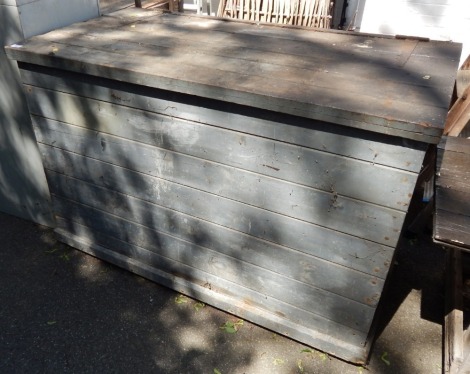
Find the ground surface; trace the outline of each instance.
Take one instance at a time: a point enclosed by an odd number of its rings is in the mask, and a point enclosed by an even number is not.
[[[441,350],[443,295],[442,291],[443,251],[430,243],[426,236],[413,240],[405,239],[399,248],[389,290],[385,293],[378,338],[372,352],[369,366],[365,369],[351,365],[244,321],[236,334],[227,333],[221,326],[227,321],[236,322],[237,318],[209,306],[203,306],[172,291],[80,252],[56,241],[53,231],[5,214],[0,215],[0,373],[218,373],[288,373],[392,373],[441,373]]]

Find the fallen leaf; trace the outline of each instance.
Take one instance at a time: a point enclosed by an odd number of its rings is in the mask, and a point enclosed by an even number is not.
[[[206,306],[205,305],[205,304],[201,302],[197,302],[199,303],[194,304],[194,308],[196,311],[197,312]]]
[[[185,296],[181,294],[179,294],[175,299],[175,303],[177,304],[181,304],[186,303],[188,302],[188,298]]]
[[[276,366],[283,365],[285,362],[285,360],[278,358],[277,358],[273,360],[273,364]]]
[[[390,366],[390,362],[387,357],[388,357],[388,353],[386,352],[384,352],[381,357],[381,360],[388,366]]]
[[[243,324],[243,320],[239,319],[241,320],[239,320],[235,322],[228,321],[223,324],[220,328],[224,330],[225,332],[230,333],[236,333]]]

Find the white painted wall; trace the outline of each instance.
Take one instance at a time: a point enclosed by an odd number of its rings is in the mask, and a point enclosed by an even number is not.
[[[398,34],[425,37],[437,40],[449,40],[463,43],[464,47],[461,62],[470,54],[470,0],[366,0],[360,24],[360,32],[394,35]]]
[[[66,26],[76,22],[83,21],[93,18],[99,17],[99,0],[16,0],[23,30],[24,37],[27,38],[50,31],[54,29]]]

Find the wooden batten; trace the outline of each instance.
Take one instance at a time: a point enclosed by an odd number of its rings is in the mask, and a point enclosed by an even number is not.
[[[445,125],[444,132],[444,136],[459,136],[464,129],[470,122],[470,84],[457,99],[449,112]]]

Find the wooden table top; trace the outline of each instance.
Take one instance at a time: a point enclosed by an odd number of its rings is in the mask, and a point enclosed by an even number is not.
[[[39,36],[6,48],[9,57],[23,62],[84,73],[157,88],[276,111],[431,143],[439,143],[451,97],[461,49],[461,45],[456,43],[405,39],[335,31],[310,30],[239,22],[203,17],[172,14],[133,8],[128,8],[100,18],[80,23]]]

